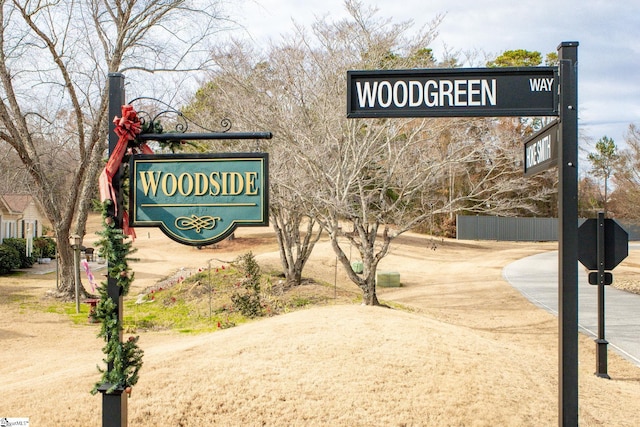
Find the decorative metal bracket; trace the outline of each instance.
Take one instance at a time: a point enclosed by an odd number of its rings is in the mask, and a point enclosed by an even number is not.
[[[232,122],[227,118],[223,118],[220,123],[222,128],[220,131],[213,131],[203,126],[188,118],[180,111],[162,101],[148,97],[139,97],[129,101],[129,105],[139,101],[146,100],[162,105],[162,110],[154,114],[143,110],[137,111],[139,117],[142,125],[142,131],[136,139],[140,142],[152,141],[163,142],[176,142],[186,140],[225,140],[240,139],[244,140],[251,139],[272,139],[272,132],[229,132],[232,126]],[[171,131],[165,132],[160,122],[160,118],[174,114],[178,121],[175,126],[175,130]],[[199,128],[209,132],[197,132],[187,133],[190,122]]]

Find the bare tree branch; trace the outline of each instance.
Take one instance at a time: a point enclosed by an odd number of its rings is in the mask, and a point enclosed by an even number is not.
[[[207,2],[199,0],[92,0],[80,2],[72,0],[0,0],[0,137],[14,149],[37,188],[36,194],[53,226],[59,246],[64,277],[63,290],[72,293],[72,255],[67,236],[73,231],[83,236],[88,212],[96,195],[96,185],[107,145],[108,117],[107,73],[127,70],[131,71],[129,91],[144,90],[151,96],[156,85],[142,86],[139,69],[154,72],[177,70],[201,70],[208,60],[209,38],[221,28],[220,2]]]

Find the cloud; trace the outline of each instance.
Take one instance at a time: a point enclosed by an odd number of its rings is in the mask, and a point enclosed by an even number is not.
[[[579,110],[586,126],[598,133],[591,136],[597,139],[604,133],[621,142],[630,122],[639,122],[640,77],[638,56],[640,49],[640,2],[628,2],[623,5],[605,0],[524,0],[517,2],[510,0],[460,0],[456,1],[446,0],[385,0],[369,1],[363,0],[364,4],[378,7],[380,17],[390,17],[396,22],[412,20],[417,29],[429,23],[438,15],[446,14],[432,47],[437,57],[441,57],[445,49],[461,52],[478,51],[495,56],[507,50],[522,49],[541,52],[543,56],[556,50],[562,41],[579,41]],[[294,0],[267,0],[242,3],[246,14],[241,20],[257,42],[268,39],[277,40],[281,34],[293,31],[292,19],[308,27],[317,17],[328,15],[329,19],[339,19],[346,16],[343,0],[325,0],[321,2],[305,2]],[[484,64],[470,64],[477,67]]]

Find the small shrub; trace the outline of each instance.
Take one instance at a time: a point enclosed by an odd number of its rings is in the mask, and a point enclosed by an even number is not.
[[[33,249],[34,257],[39,258],[54,258],[56,254],[56,244],[55,240],[49,237],[37,237],[33,239]]]
[[[311,304],[312,302],[309,298],[301,297],[294,297],[291,302],[292,306],[298,308],[304,307]]]
[[[244,272],[245,276],[237,285],[237,290],[231,296],[231,300],[236,308],[245,316],[252,318],[263,316],[263,311],[261,303],[260,288],[260,278],[261,280],[260,268],[251,251],[243,255],[238,259],[240,269]]]
[[[17,250],[19,256],[19,260],[20,264],[18,268],[28,268],[32,266],[35,262],[33,256],[26,256],[26,239],[20,238],[6,238],[3,240],[3,244],[10,246]]]
[[[13,270],[20,268],[20,255],[18,251],[13,247],[5,244],[0,244],[0,274],[6,274]]]

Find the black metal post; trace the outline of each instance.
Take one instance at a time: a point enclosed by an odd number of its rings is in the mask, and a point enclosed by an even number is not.
[[[559,105],[560,127],[560,140],[558,158],[559,188],[559,305],[559,426],[578,426],[578,208],[577,200],[578,136],[577,93],[577,52],[578,42],[562,42],[558,48],[560,90]]]
[[[124,427],[128,426],[127,415],[127,402],[128,396],[123,390],[119,389],[110,394],[105,393],[109,385],[101,387],[103,400],[102,427]],[[115,149],[119,138],[114,131],[115,126],[112,121],[115,116],[121,117],[121,108],[125,101],[124,80],[124,75],[119,73],[109,73],[109,141],[109,157]],[[122,229],[123,196],[121,186],[122,172],[121,168],[113,178],[112,182],[116,197],[115,203],[117,207],[117,214],[113,213],[114,224],[116,228]],[[123,299],[121,291],[116,279],[109,276],[107,292],[117,306],[118,318],[118,323],[121,324],[123,317]],[[107,367],[109,371],[113,369],[113,364],[109,363]],[[122,330],[118,339],[122,340]]]
[[[598,328],[598,336],[596,340],[596,376],[604,378],[611,379],[607,372],[607,347],[608,343],[605,337],[605,213],[599,211],[597,221],[597,252],[598,274]]]

